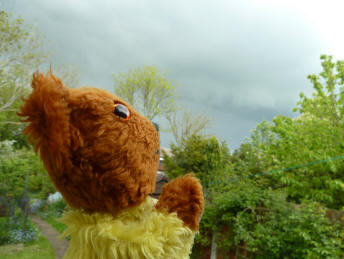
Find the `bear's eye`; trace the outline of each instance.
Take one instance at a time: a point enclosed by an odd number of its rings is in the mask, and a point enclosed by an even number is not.
[[[114,107],[115,107],[114,110],[114,114],[121,118],[122,118],[126,121],[128,121],[130,117],[130,113],[128,109],[125,105],[121,104],[115,104]]]

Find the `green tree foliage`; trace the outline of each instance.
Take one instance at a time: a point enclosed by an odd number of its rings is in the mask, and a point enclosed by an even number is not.
[[[272,130],[272,124],[266,121],[263,121],[257,125],[255,129],[251,130],[251,134],[250,138],[247,138],[245,142],[241,144],[240,148],[236,149],[231,156],[231,160],[236,172],[241,175],[250,175],[258,173],[263,171],[270,167],[273,164],[280,167],[280,164],[276,157],[270,156],[270,148],[274,146],[276,142],[276,134]]]
[[[115,93],[132,105],[146,117],[151,120],[160,115],[166,116],[167,115],[175,110],[175,88],[172,82],[168,80],[165,72],[162,72],[153,66],[144,66],[146,67],[130,70],[127,74],[123,73],[113,76],[115,84]]]
[[[207,188],[214,182],[222,180],[226,172],[230,166],[230,152],[225,142],[219,143],[218,139],[215,136],[207,138],[197,135],[193,135],[187,139],[180,145],[171,145],[172,158],[165,154],[164,155],[164,164],[169,177],[173,178],[192,172],[199,178],[203,186]]]
[[[24,23],[23,19],[14,19],[4,11],[0,11],[0,99],[0,140],[11,139],[16,140],[16,145],[21,146],[27,143],[21,134],[22,127],[16,114],[21,102],[21,97],[26,95],[29,91],[30,79],[33,72],[37,70],[42,63],[46,61],[49,56],[49,52],[43,49],[43,37],[34,28],[29,26]]]
[[[37,70],[39,66],[48,55],[42,51],[41,36],[31,27],[25,25],[23,19],[13,19],[5,12],[1,10],[0,15],[0,85],[1,92],[0,101],[0,112],[10,108],[14,102],[20,99],[20,97],[28,86],[29,79],[32,71]]]
[[[251,175],[262,172],[274,172],[261,175],[257,178],[265,187],[283,188],[287,191],[289,200],[299,202],[305,199],[319,202],[330,208],[340,209],[344,204],[344,174],[343,159],[332,159],[343,155],[344,145],[343,109],[344,105],[343,82],[344,73],[342,61],[333,62],[331,57],[321,56],[323,71],[318,75],[312,75],[308,77],[312,83],[314,91],[312,97],[307,97],[301,92],[297,108],[293,109],[300,114],[295,118],[289,118],[285,116],[276,116],[271,123],[264,121],[257,125],[250,138],[232,155],[232,162],[236,172],[246,172]]]
[[[206,137],[198,135],[191,135],[190,137],[183,139],[179,145],[171,144],[171,150],[172,156],[170,157],[164,152],[164,163],[166,170],[166,172],[170,178],[175,178],[179,176],[184,175],[187,173],[194,173],[195,176],[199,178],[203,187],[206,208],[213,198],[213,193],[219,190],[221,188],[213,188],[215,187],[222,186],[226,181],[228,175],[227,174],[231,166],[230,161],[230,152],[225,142],[220,143],[215,136],[210,137]],[[212,228],[202,227],[202,237],[208,238],[208,236],[212,235]],[[207,222],[205,220],[201,222]]]
[[[326,159],[343,156],[343,106],[343,61],[333,62],[332,57],[321,56],[323,72],[309,77],[314,89],[313,96],[307,97],[301,93],[296,111],[300,113],[295,119],[277,115],[272,122],[263,121],[251,132],[251,136],[230,157],[231,165],[223,182],[211,188],[211,202],[207,202],[205,211],[201,222],[200,235],[196,240],[197,245],[209,246],[214,232],[217,237],[217,242],[224,257],[243,250],[254,258],[343,258],[343,226],[333,224],[325,215],[329,208],[340,210],[344,205],[344,177],[343,159]]]
[[[33,241],[38,238],[37,227],[29,220],[25,221],[25,215],[21,211],[17,211],[15,215],[12,218],[8,217],[0,217],[0,246],[5,245],[19,243],[28,243]],[[24,233],[23,229],[23,225],[27,226]]]
[[[13,149],[13,141],[4,141],[0,143],[0,196],[8,199],[12,199],[16,200],[20,199],[24,192],[26,176],[28,179],[28,190],[30,193],[32,198],[39,198],[43,199],[47,197],[49,193],[55,192],[55,189],[50,180],[47,173],[44,168],[42,163],[35,154],[32,149],[24,148],[20,150]]]
[[[309,78],[313,86],[314,91],[312,97],[307,97],[301,92],[298,107],[293,110],[297,111],[301,114],[296,118],[288,118],[284,116],[278,116],[274,119],[271,128],[271,132],[276,136],[275,141],[272,145],[268,145],[268,152],[266,152],[266,159],[272,161],[279,161],[278,163],[270,164],[270,168],[293,167],[293,166],[334,157],[342,156],[344,149],[344,95],[343,80],[344,76],[343,61],[333,62],[332,57],[323,55],[321,58],[323,71],[318,75],[310,75]],[[291,199],[298,201],[305,199],[314,200],[323,203],[326,207],[339,208],[344,205],[344,188],[343,160],[330,160],[325,163],[320,163],[287,172],[276,173],[273,177],[278,183],[286,186]]]
[[[13,109],[12,105],[24,95],[28,88],[32,72],[38,69],[41,64],[45,61],[49,55],[47,51],[42,51],[42,36],[30,26],[26,25],[22,19],[12,19],[6,12],[2,11],[0,13],[0,76],[0,111],[7,111]]]
[[[217,195],[211,203],[207,204],[206,210],[203,218],[201,222],[201,236],[198,241],[205,245],[209,244],[210,240],[209,234],[213,231],[217,232],[218,240],[218,244],[227,256],[231,250],[245,246],[248,253],[254,255],[255,258],[341,258],[343,246],[341,239],[341,235],[340,228],[330,223],[325,216],[325,211],[315,203],[305,203],[298,205],[288,202],[283,191],[262,188],[253,181],[249,180],[243,181],[234,181],[230,183],[228,187],[231,190]]]
[[[10,139],[15,140],[15,145],[19,148],[28,145],[25,138],[21,133],[24,126],[19,120],[17,113],[22,102],[21,98],[26,96],[31,90],[30,85],[32,73],[38,70],[43,66],[47,67],[51,56],[51,52],[46,48],[47,44],[45,43],[43,35],[35,28],[24,23],[24,20],[20,18],[14,19],[4,11],[0,11],[0,105],[0,141]],[[53,71],[70,87],[75,87],[79,80],[79,75],[78,71],[72,65],[63,65],[53,66]]]

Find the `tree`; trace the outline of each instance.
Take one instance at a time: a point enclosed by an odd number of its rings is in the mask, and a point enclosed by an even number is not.
[[[28,88],[32,72],[38,69],[41,64],[46,61],[50,54],[44,50],[42,52],[42,45],[43,37],[34,29],[24,23],[23,19],[18,18],[13,20],[6,12],[0,11],[0,83],[0,112],[8,112],[13,110],[13,104],[18,101],[19,101],[21,96],[24,95]]]
[[[172,156],[170,157],[164,152],[164,163],[166,170],[166,172],[170,178],[175,178],[190,172],[200,179],[203,189],[205,198],[206,206],[212,198],[212,191],[217,188],[217,191],[219,191],[218,187],[225,183],[227,178],[230,167],[230,152],[225,142],[219,143],[218,139],[214,136],[208,138],[198,135],[192,135],[187,138],[182,138],[180,143],[178,145],[172,144],[171,149]],[[212,242],[214,249],[216,246],[216,238],[214,234]],[[210,230],[210,233],[207,232],[201,233],[206,236],[213,234]]]
[[[28,189],[33,196],[40,198],[47,198],[48,194],[55,192],[55,188],[49,178],[47,173],[44,168],[43,164],[31,148],[23,148],[19,150],[14,148],[14,141],[7,141],[9,140],[0,142],[0,197],[4,197],[7,199],[18,199],[23,195],[26,176],[28,175]]]
[[[20,146],[27,145],[26,141],[21,132],[23,127],[19,121],[19,119],[16,115],[21,102],[21,97],[26,95],[30,90],[30,79],[33,72],[38,69],[41,64],[47,60],[50,54],[43,47],[43,36],[32,27],[26,25],[22,19],[14,19],[4,11],[0,11],[0,100],[0,140],[11,139],[15,140],[15,145]]]
[[[166,116],[176,109],[174,100],[175,96],[175,88],[172,82],[166,78],[166,72],[162,72],[153,66],[146,66],[142,68],[137,68],[133,70],[129,70],[128,74],[120,73],[117,76],[113,75],[115,86],[115,93],[129,103],[146,117],[151,120],[160,115]]]
[[[30,86],[32,74],[40,68],[48,67],[51,52],[46,47],[43,35],[34,28],[24,23],[23,19],[18,18],[14,19],[4,11],[0,11],[0,104],[0,141],[10,139],[15,140],[15,147],[29,146],[25,138],[21,133],[24,126],[19,120],[17,113],[22,102],[21,98],[26,96],[31,90]],[[78,82],[79,74],[77,70],[70,65],[60,65],[53,68],[61,78],[65,84],[71,87],[75,87]]]
[[[244,257],[265,258],[343,258],[343,228],[326,218],[328,208],[341,209],[344,204],[344,166],[342,157],[344,149],[343,114],[343,65],[341,61],[334,63],[331,57],[322,56],[323,73],[309,76],[315,92],[311,98],[301,94],[298,106],[295,110],[301,113],[295,119],[284,116],[276,116],[271,123],[264,121],[258,124],[249,137],[231,157],[231,165],[224,184],[211,189],[212,202],[207,202],[200,226],[200,235],[196,243],[208,247],[212,241],[211,237],[216,235],[220,254],[225,258],[235,255]]]
[[[220,143],[216,137],[214,136],[207,138],[197,135],[192,135],[180,145],[171,144],[171,150],[172,156],[170,157],[166,154],[164,154],[164,163],[168,177],[174,178],[192,172],[199,178],[204,188],[207,188],[215,182],[222,180],[227,171],[230,166],[230,152],[225,142]]]
[[[344,147],[344,129],[343,125],[344,119],[344,91],[343,84],[344,72],[342,60],[334,63],[331,56],[321,56],[323,71],[318,75],[312,75],[308,77],[313,85],[314,91],[312,97],[307,97],[301,92],[297,108],[293,109],[300,114],[295,118],[289,118],[285,116],[276,116],[271,123],[261,122],[253,132],[249,140],[242,144],[240,150],[235,151],[232,157],[233,168],[237,172],[246,172],[252,175],[258,173],[257,179],[267,188],[283,188],[287,191],[289,200],[299,203],[304,199],[320,202],[327,207],[337,209],[344,205],[344,178],[343,174],[344,168],[342,159],[337,159],[343,155]]]
[[[313,86],[314,91],[312,97],[307,97],[301,92],[297,108],[293,109],[301,114],[298,117],[293,119],[282,116],[277,116],[273,121],[274,125],[271,130],[279,137],[275,147],[270,150],[270,156],[274,156],[280,161],[284,161],[280,164],[287,168],[294,167],[298,165],[307,164],[310,165],[293,170],[287,173],[276,174],[276,179],[288,188],[289,198],[298,201],[305,199],[314,200],[323,203],[326,207],[339,208],[344,205],[344,191],[343,160],[333,158],[342,156],[344,149],[344,129],[343,125],[344,119],[344,61],[338,61],[334,63],[331,56],[321,55],[321,63],[323,70],[319,75],[313,75],[308,76]],[[319,164],[315,161],[324,161]]]
[[[206,129],[210,127],[210,119],[205,116],[206,115],[200,114],[195,115],[190,111],[184,111],[179,119],[177,117],[177,110],[172,112],[167,116],[168,122],[169,120],[170,129],[174,137],[176,144],[180,145],[193,135],[198,135],[203,136]]]
[[[272,130],[273,124],[264,120],[257,125],[255,129],[251,130],[250,137],[245,140],[241,145],[239,149],[235,150],[231,158],[235,171],[239,174],[251,175],[257,173],[264,171],[273,165],[279,166],[280,164],[278,160],[272,156],[271,156],[269,151],[275,144],[277,140],[276,135]]]
[[[328,128],[330,134],[333,138],[332,143],[334,147],[338,146],[344,139],[344,127],[342,127],[344,120],[344,61],[338,61],[335,63],[332,61],[333,57],[331,56],[322,55],[321,58],[322,62],[321,63],[323,70],[319,75],[312,74],[308,76],[309,79],[313,85],[314,92],[312,98],[307,98],[302,92],[300,95],[300,100],[298,103],[299,107],[293,110],[298,111],[304,116],[311,118],[315,118],[326,121],[330,128]]]
[[[311,202],[302,203],[298,205],[288,202],[283,191],[263,187],[249,179],[230,184],[227,192],[219,193],[207,207],[203,216],[200,229],[201,241],[205,246],[210,244],[210,233],[214,231],[218,237],[218,244],[224,258],[231,258],[230,254],[248,258],[342,258],[343,244],[341,238],[341,229],[326,218],[325,211],[317,203]]]

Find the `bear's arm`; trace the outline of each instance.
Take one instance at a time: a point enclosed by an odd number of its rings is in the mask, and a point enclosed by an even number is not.
[[[179,218],[182,219],[185,225],[186,226],[195,231],[198,231],[200,218],[203,212],[204,206],[204,200],[203,196],[202,187],[198,179],[191,174],[186,175],[178,178],[170,182],[163,187],[162,193],[158,202],[155,207],[161,211],[166,211],[170,213],[176,212]]]

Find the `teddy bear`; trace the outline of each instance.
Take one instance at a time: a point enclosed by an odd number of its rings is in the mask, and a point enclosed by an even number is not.
[[[204,207],[204,202],[201,183],[191,173],[166,183],[158,201],[148,195],[154,192],[159,159],[159,134],[152,122],[138,113],[132,106],[116,96],[104,90],[90,87],[70,89],[57,77],[51,71],[46,74],[37,72],[33,74],[31,94],[25,99],[19,114],[27,124],[24,133],[39,154],[50,177],[56,188],[60,192],[71,209],[64,214],[61,221],[68,226],[63,236],[70,236],[69,246],[64,259],[127,258],[139,259],[144,258],[179,258],[189,258],[195,235],[198,231],[199,223]]]

